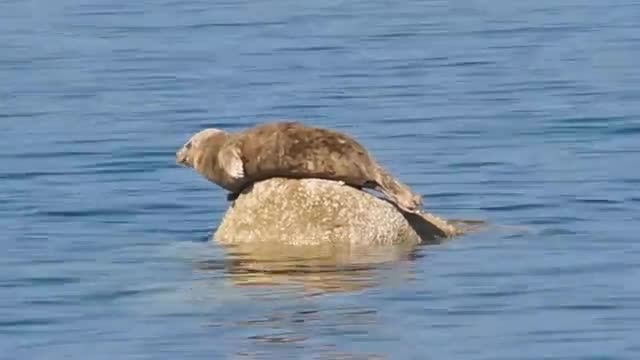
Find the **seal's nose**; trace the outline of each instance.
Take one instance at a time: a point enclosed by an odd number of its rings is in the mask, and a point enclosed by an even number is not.
[[[176,154],[176,163],[180,165],[185,165],[187,162],[187,153],[185,148],[183,146]]]

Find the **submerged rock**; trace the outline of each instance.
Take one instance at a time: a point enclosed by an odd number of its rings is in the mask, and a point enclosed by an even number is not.
[[[297,179],[273,178],[256,183],[243,192],[228,209],[213,237],[217,241],[224,244],[259,243],[275,243],[290,245],[321,245],[332,244],[349,246],[434,243],[464,233],[463,229],[438,217],[427,213],[420,215],[405,213],[389,202],[364,191],[334,181],[311,178]]]

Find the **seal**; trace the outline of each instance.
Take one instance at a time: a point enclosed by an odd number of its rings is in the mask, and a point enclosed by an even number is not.
[[[237,132],[229,132],[216,128],[208,128],[195,133],[176,153],[176,162],[181,165],[192,168],[210,181],[231,192],[228,199],[234,200],[241,191],[253,183],[275,177],[292,178],[316,178],[337,181],[359,189],[368,188],[381,192],[399,208],[407,212],[417,212],[422,203],[422,198],[381,166],[369,152],[361,144],[351,137],[338,131],[306,125],[296,121],[276,121],[263,124]]]

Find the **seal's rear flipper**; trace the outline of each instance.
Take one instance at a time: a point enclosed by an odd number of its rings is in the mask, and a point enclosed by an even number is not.
[[[407,212],[414,213],[418,213],[419,209],[422,205],[422,199],[420,195],[416,194],[407,186],[401,183],[381,168],[379,170],[379,179],[375,184],[374,188],[384,194],[398,206],[398,207]]]

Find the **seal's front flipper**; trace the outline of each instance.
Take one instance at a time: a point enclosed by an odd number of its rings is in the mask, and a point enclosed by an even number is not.
[[[240,179],[245,177],[244,166],[242,158],[240,154],[240,149],[236,146],[229,146],[224,148],[219,152],[218,157],[219,165],[228,175],[234,179]]]
[[[228,193],[227,196],[227,201],[232,202],[236,200],[239,197],[240,193]]]

